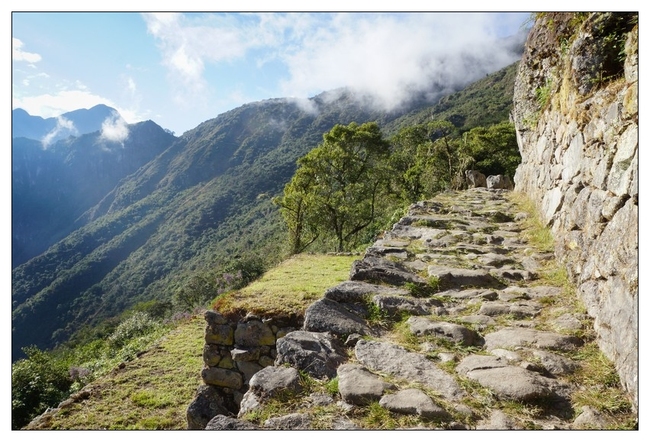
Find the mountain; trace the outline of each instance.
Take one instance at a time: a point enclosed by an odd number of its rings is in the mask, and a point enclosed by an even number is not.
[[[283,253],[284,234],[279,214],[271,199],[280,193],[295,171],[296,161],[322,141],[322,135],[336,124],[376,121],[383,127],[389,127],[405,115],[423,112],[433,119],[439,114],[431,110],[434,103],[419,102],[392,114],[375,110],[347,89],[324,93],[305,101],[273,99],[247,104],[201,124],[165,146],[161,144],[157,155],[120,181],[93,205],[75,218],[77,228],[43,253],[16,267],[13,272],[13,329],[12,358],[22,356],[21,348],[27,345],[50,347],[67,340],[83,327],[95,325],[140,302],[156,299],[167,300],[197,272],[218,269],[234,259],[253,253],[271,260],[279,260]],[[498,100],[512,102],[511,92]],[[511,78],[501,73],[497,83]],[[500,115],[501,121],[509,115],[506,108]],[[66,149],[57,144],[55,152]],[[503,90],[513,90],[512,83]]]
[[[150,120],[127,127],[128,135],[122,142],[112,141],[95,132],[59,141],[45,149],[40,141],[24,138],[13,138],[12,145],[12,262],[14,267],[41,253],[81,225],[76,221],[83,213],[96,204],[125,177],[147,163],[164,150],[175,138]]]
[[[47,144],[72,136],[77,136],[102,130],[102,125],[107,121],[111,122],[121,118],[116,110],[108,106],[100,104],[88,109],[81,109],[62,114],[58,117],[44,118],[37,116],[33,116],[24,110],[19,108],[12,111],[12,138],[24,137],[36,140],[47,141]]]

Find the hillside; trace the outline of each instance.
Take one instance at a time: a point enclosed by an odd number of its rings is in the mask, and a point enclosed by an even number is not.
[[[156,157],[126,178],[77,219],[81,227],[51,247],[47,251],[13,270],[13,358],[21,357],[21,347],[32,344],[46,348],[66,341],[83,326],[93,326],[140,302],[153,299],[167,300],[196,273],[214,271],[227,263],[244,257],[254,249],[257,256],[271,257],[269,264],[283,255],[284,235],[278,212],[271,202],[294,173],[296,160],[322,141],[322,134],[338,123],[345,124],[352,121],[378,121],[384,128],[410,110],[388,115],[368,108],[346,91],[323,93],[310,100],[309,112],[294,101],[277,99],[248,104],[205,122],[177,139]],[[501,72],[496,74],[496,83],[505,85],[493,89],[492,94],[507,94],[496,101],[510,100],[508,82],[512,79]],[[462,114],[472,107],[467,106],[455,113]],[[37,330],[32,325],[37,319],[41,325]],[[431,106],[419,103],[420,109],[427,109]]]
[[[75,394],[60,407],[32,422],[26,429],[96,430],[101,429],[123,430],[144,429],[154,430],[171,429],[182,430],[187,428],[186,410],[201,382],[200,375],[205,324],[201,314],[179,323],[153,346],[132,361],[91,383]],[[356,256],[300,255],[293,257],[267,272],[259,281],[231,295],[230,309],[248,309],[252,305],[260,306],[260,298],[269,311],[289,310],[294,314],[302,317],[308,304],[319,297],[325,289],[346,279],[352,262]],[[288,278],[292,281],[290,288],[285,285]],[[289,298],[292,304],[285,303]]]

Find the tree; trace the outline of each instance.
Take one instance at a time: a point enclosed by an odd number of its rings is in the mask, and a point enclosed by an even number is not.
[[[322,143],[298,161],[298,168],[293,178],[285,187],[283,197],[276,199],[290,232],[290,240],[293,252],[301,251],[319,236],[330,235],[336,239],[337,251],[342,251],[353,242],[354,236],[374,222],[377,213],[376,206],[381,184],[386,181],[386,161],[389,151],[388,143],[384,140],[377,124],[373,122],[360,125],[353,123],[346,126],[336,125],[328,132],[324,134]]]
[[[473,161],[473,167],[479,170],[486,175],[491,175],[504,174],[512,178],[514,175],[517,167],[521,161],[521,157],[517,143],[515,130],[513,124],[508,122],[503,122],[487,127],[476,127],[472,129],[464,135],[464,143],[468,151],[468,155],[472,157]]]
[[[448,121],[441,121],[435,120],[427,123],[404,128],[391,140],[393,149],[390,163],[393,170],[392,179],[397,192],[401,194],[403,198],[410,202],[432,195],[437,192],[447,189],[460,187],[464,170],[470,159],[460,147],[460,140],[455,126]]]

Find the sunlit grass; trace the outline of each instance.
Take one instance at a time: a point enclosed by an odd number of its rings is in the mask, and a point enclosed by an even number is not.
[[[240,290],[228,293],[219,297],[214,304],[214,308],[224,314],[240,312],[248,312],[256,314],[275,315],[290,315],[295,314],[302,315],[308,306],[322,297],[327,289],[349,279],[350,267],[355,259],[360,259],[360,256],[345,256],[301,254],[294,256],[268,271],[258,280]]]

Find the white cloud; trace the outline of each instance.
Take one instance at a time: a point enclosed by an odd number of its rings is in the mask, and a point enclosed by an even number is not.
[[[69,120],[61,116],[57,116],[57,124],[55,128],[46,135],[45,135],[41,141],[44,148],[46,148],[56,139],[61,137],[61,135],[74,135],[78,134],[78,131],[71,120]]]
[[[25,61],[31,63],[35,63],[40,61],[41,57],[39,54],[27,52],[22,50],[23,42],[17,38],[13,37],[12,40],[12,59],[15,61]]]
[[[193,103],[207,99],[211,87],[216,87],[218,80],[206,80],[206,65],[236,61],[255,54],[258,69],[263,70],[268,62],[279,62],[286,68],[286,76],[279,86],[281,95],[304,98],[322,91],[347,86],[374,97],[376,102],[386,108],[396,107],[415,94],[423,94],[436,84],[442,88],[463,85],[515,61],[519,56],[510,52],[498,39],[505,28],[515,31],[522,18],[500,14],[445,13],[349,14],[236,14],[186,15],[161,13],[144,15],[149,33],[155,37],[179,100]],[[222,98],[228,91],[219,91]]]
[[[31,115],[37,115],[45,118],[56,117],[64,113],[79,109],[88,109],[100,104],[104,104],[117,110],[127,123],[133,123],[144,120],[137,111],[119,106],[110,99],[92,93],[86,88],[83,90],[63,90],[53,94],[45,94],[20,98],[13,97],[13,108],[22,108]]]
[[[128,137],[129,133],[127,122],[118,114],[114,114],[114,115],[106,119],[102,124],[101,132],[100,137],[106,140],[114,142],[121,143]]]

